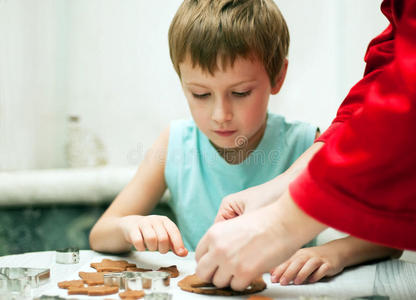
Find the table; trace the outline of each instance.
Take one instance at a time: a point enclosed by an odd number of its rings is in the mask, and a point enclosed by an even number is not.
[[[337,276],[314,284],[281,286],[270,282],[269,274],[263,274],[268,288],[259,294],[271,297],[275,299],[301,299],[307,297],[327,296],[333,299],[349,299],[353,297],[378,294],[390,296],[390,299],[416,299],[416,264],[399,260],[386,261],[349,268]],[[37,297],[41,295],[57,295],[71,299],[119,299],[118,294],[104,297],[68,296],[66,290],[57,288],[57,282],[74,279],[79,279],[78,272],[83,271],[91,272],[96,270],[89,267],[91,262],[100,262],[103,258],[118,259],[125,259],[136,264],[140,267],[157,269],[162,266],[177,265],[180,272],[180,277],[171,280],[170,292],[173,296],[173,300],[204,299],[214,300],[221,299],[229,299],[229,297],[199,295],[185,292],[177,288],[177,282],[185,276],[194,273],[196,265],[193,252],[184,258],[177,257],[173,253],[163,254],[155,252],[132,252],[126,255],[119,256],[107,255],[88,250],[80,250],[80,263],[67,265],[55,263],[55,251],[34,252],[16,255],[12,255],[0,257],[0,267],[17,267],[50,268],[51,276],[47,284],[32,290],[32,296]],[[243,297],[232,297],[232,299],[247,299],[248,295]]]

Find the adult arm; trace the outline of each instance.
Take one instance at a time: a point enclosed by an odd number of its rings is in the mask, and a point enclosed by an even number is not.
[[[407,1],[384,1],[383,6],[389,5],[393,19],[392,28],[394,37],[392,49],[393,57],[389,63],[379,68],[373,67],[369,75],[378,73],[366,89],[355,95],[361,98],[362,107],[352,114],[349,120],[328,137],[325,145],[314,157],[306,170],[290,186],[290,193],[297,205],[308,214],[321,222],[337,229],[367,240],[399,248],[416,249],[416,239],[410,235],[416,231],[416,141],[414,137],[416,126],[416,0]]]

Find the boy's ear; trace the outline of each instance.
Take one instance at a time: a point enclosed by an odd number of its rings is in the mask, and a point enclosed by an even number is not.
[[[275,84],[272,88],[271,90],[271,94],[273,95],[277,94],[280,90],[282,86],[286,76],[288,65],[288,61],[289,60],[285,59],[282,65],[281,70],[277,76],[276,77]]]

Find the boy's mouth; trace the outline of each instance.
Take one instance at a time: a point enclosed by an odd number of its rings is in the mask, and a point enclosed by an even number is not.
[[[236,131],[237,130],[215,130],[214,132],[219,135],[224,137],[233,135]]]

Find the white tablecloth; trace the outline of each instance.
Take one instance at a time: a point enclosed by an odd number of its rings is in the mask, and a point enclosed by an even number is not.
[[[125,259],[140,267],[156,269],[174,264],[178,266],[180,276],[171,280],[170,292],[173,296],[173,300],[202,299],[229,299],[229,297],[197,295],[180,290],[177,286],[177,282],[187,275],[194,274],[196,265],[193,252],[183,259],[170,253],[164,255],[154,252],[133,252],[125,256],[114,256],[101,254],[93,251],[80,251],[80,263],[71,265],[55,264],[55,251],[38,252],[0,257],[0,267],[17,267],[50,268],[51,272],[51,277],[48,283],[38,288],[33,290],[33,298],[42,295],[56,295],[73,299],[119,299],[118,295],[114,295],[102,297],[68,296],[66,290],[57,288],[57,282],[66,280],[79,279],[78,271],[94,272],[96,270],[90,267],[90,262],[100,262],[103,258],[118,259]],[[259,294],[271,297],[275,299],[299,299],[300,297],[327,296],[337,299],[349,299],[356,296],[374,295],[377,264],[371,264],[348,269],[336,277],[314,284],[282,286],[270,283],[270,276],[266,273],[264,277],[268,288]],[[387,262],[395,267],[405,264],[407,272],[411,271],[408,276],[416,275],[416,265],[397,261]],[[410,297],[415,290],[413,286],[405,297]],[[247,299],[248,295],[243,297],[232,297],[232,299]],[[390,289],[385,289],[383,293],[388,294]]]

